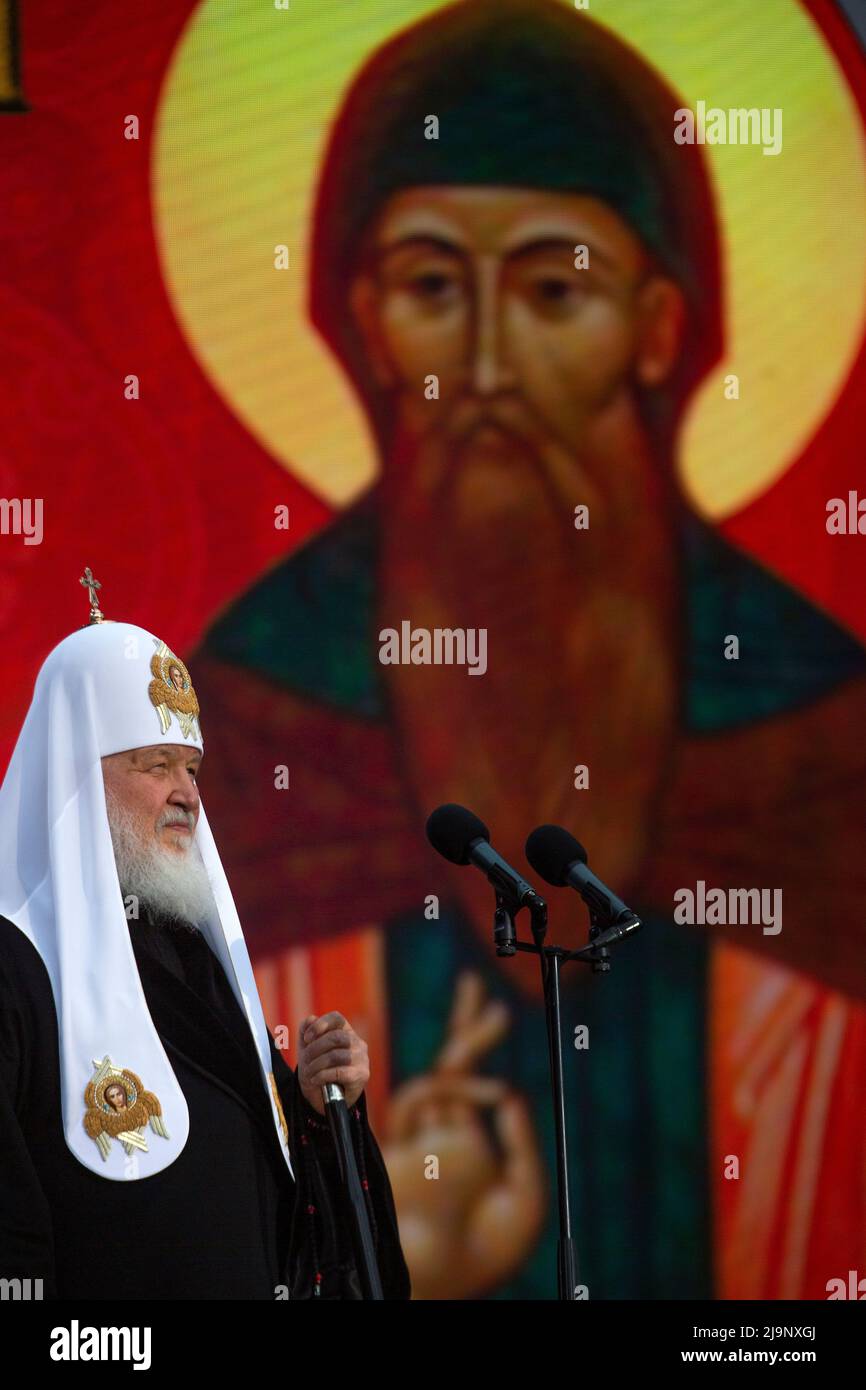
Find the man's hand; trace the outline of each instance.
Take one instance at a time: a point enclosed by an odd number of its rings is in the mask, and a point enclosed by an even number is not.
[[[370,1073],[367,1044],[357,1034],[341,1013],[333,1011],[319,1016],[307,1016],[300,1025],[299,1036],[297,1076],[302,1093],[307,1101],[320,1115],[324,1115],[325,1107],[321,1086],[332,1082],[343,1086],[346,1104],[353,1105],[369,1081]]]

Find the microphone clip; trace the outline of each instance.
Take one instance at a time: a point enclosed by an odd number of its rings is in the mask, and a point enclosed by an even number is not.
[[[497,956],[513,956],[517,950],[517,936],[514,918],[521,907],[526,907],[530,915],[532,932],[536,947],[540,947],[543,943],[547,928],[547,902],[534,892],[526,894],[520,902],[512,895],[496,889],[495,894],[496,906],[494,912],[494,941]]]
[[[493,935],[497,956],[507,957],[516,954],[516,941],[517,937],[513,913],[510,905],[501,893],[495,892],[496,904],[494,912],[494,922]]]

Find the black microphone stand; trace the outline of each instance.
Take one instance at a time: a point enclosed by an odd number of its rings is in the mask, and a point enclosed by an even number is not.
[[[598,913],[590,907],[590,945],[572,952],[562,947],[543,944],[547,929],[547,903],[536,894],[524,895],[523,901],[497,890],[494,917],[494,942],[498,956],[513,956],[518,950],[539,954],[543,988],[555,1125],[559,1231],[557,1250],[557,1299],[571,1301],[577,1297],[578,1277],[577,1251],[571,1228],[562,1050],[560,977],[561,966],[568,961],[579,961],[590,964],[595,973],[608,973],[611,967],[609,946],[626,935],[626,931],[605,930]],[[522,906],[526,906],[530,915],[533,943],[518,941],[514,919]]]
[[[349,1201],[352,1224],[352,1234],[364,1300],[381,1301],[384,1297],[368,1213],[360,1180],[351,1135],[350,1119],[342,1087],[335,1083],[322,1084],[325,1108],[338,1158],[340,1173]]]

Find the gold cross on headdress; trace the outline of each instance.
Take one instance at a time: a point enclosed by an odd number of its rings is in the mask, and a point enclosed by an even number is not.
[[[102,586],[100,582],[93,577],[90,567],[85,567],[84,576],[79,579],[79,583],[88,589],[90,604],[89,622],[92,624],[106,621],[104,615],[100,609],[97,592]]]

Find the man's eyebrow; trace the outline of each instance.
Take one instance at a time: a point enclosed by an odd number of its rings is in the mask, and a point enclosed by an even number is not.
[[[204,754],[197,748],[184,749],[182,745],[172,744],[174,745],[157,745],[142,749],[135,750],[134,757],[135,759],[174,755],[175,749],[181,749],[185,756],[194,756],[201,760]]]
[[[587,246],[590,267],[596,261],[606,268],[617,269],[617,261],[600,249],[598,245],[580,237],[570,238],[558,235],[535,237],[530,241],[516,244],[505,251],[506,259],[512,261],[547,251],[565,252],[573,258],[576,246]]]
[[[375,244],[371,249],[371,254],[377,261],[389,255],[412,248],[428,250],[437,250],[450,254],[464,255],[467,249],[462,243],[434,233],[410,232],[398,234],[386,241]]]
[[[580,239],[579,234],[572,238],[561,235],[535,237],[527,242],[519,242],[504,249],[503,258],[510,262],[548,251],[565,252],[573,257],[575,246],[587,245],[590,265],[595,261],[601,264],[604,268],[614,270],[618,268],[618,263],[595,243]],[[468,249],[463,243],[432,233],[414,232],[396,236],[371,248],[371,255],[375,261],[380,261],[389,256],[408,249],[431,250],[468,258]]]

